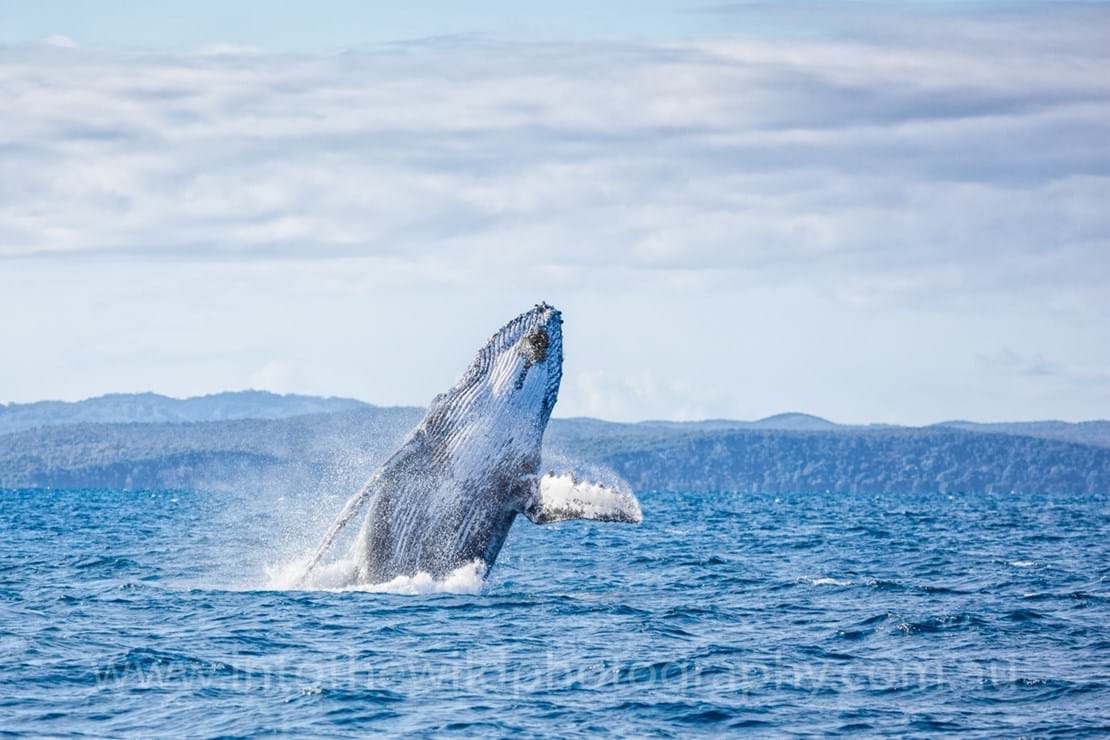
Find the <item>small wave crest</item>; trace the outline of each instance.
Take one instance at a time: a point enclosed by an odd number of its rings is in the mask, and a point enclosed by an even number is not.
[[[483,586],[485,567],[481,560],[474,560],[461,566],[442,578],[436,578],[427,572],[419,572],[412,576],[398,576],[387,582],[371,584],[358,581],[357,560],[348,557],[334,562],[316,566],[308,577],[301,582],[310,559],[309,555],[287,562],[266,567],[266,588],[270,590],[292,590],[346,592],[353,591],[409,595],[448,593],[453,594],[478,594]]]
[[[852,585],[852,580],[837,579],[830,577],[803,577],[799,581],[814,586],[836,586],[840,587]]]

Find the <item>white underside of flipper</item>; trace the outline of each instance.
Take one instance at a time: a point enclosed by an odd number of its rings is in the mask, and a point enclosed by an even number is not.
[[[598,483],[577,480],[573,475],[569,474],[548,474],[539,479],[532,500],[523,512],[532,523],[541,524],[577,519],[638,524],[642,522],[642,514],[638,500],[632,493],[616,490]]]

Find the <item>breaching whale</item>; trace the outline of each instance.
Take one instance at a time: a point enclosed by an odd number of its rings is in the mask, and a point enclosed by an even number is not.
[[[372,584],[426,572],[438,578],[477,560],[488,574],[518,513],[537,524],[577,519],[637,523],[643,518],[634,494],[598,484],[579,482],[572,474],[540,476],[542,439],[560,388],[563,354],[561,313],[543,302],[506,324],[487,342],[455,386],[434,398],[424,417],[402,445],[349,500],[305,569],[302,584],[332,545],[337,535],[364,504],[370,505],[353,547],[359,581]]]

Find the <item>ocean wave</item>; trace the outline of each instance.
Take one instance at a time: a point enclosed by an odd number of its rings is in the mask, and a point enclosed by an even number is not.
[[[886,513],[893,503],[862,497],[813,497],[771,509],[755,496],[745,511],[736,496],[665,492],[644,494],[656,515],[635,531],[569,523],[556,529],[515,525],[491,578],[483,583],[477,563],[439,580],[425,573],[376,585],[361,583],[344,541],[303,586],[304,553],[318,538],[281,529],[286,515],[247,495],[198,494],[171,513],[129,493],[81,495],[39,491],[0,500],[7,547],[0,548],[0,653],[4,659],[0,730],[27,735],[243,736],[273,733],[359,737],[373,734],[670,735],[729,733],[745,727],[760,735],[823,735],[856,732],[893,737],[942,733],[978,737],[1102,734],[1110,722],[1107,675],[1110,541],[1106,536],[1106,499],[1076,498],[1081,519],[1044,514],[1037,496],[974,497],[933,524]],[[1044,528],[1068,535],[1064,543],[1017,545],[1022,530],[992,534],[978,525],[986,518],[1025,516],[1027,511],[1045,515]],[[76,522],[65,537],[41,536],[43,519]],[[892,539],[845,529],[875,522],[890,530]],[[793,550],[790,541],[820,534],[825,542],[815,549]],[[76,505],[88,507],[89,516],[74,518]]]
[[[951,614],[934,615],[918,621],[903,621],[897,625],[897,629],[906,634],[927,634],[950,631],[958,631],[982,626],[984,622],[982,618],[976,615],[968,613],[949,613]]]
[[[852,580],[838,579],[830,577],[820,577],[816,578],[810,577],[802,577],[798,581],[813,586],[833,586],[842,587],[852,585]]]
[[[78,559],[73,563],[73,567],[80,570],[101,570],[107,573],[113,573],[117,571],[136,569],[140,568],[139,564],[130,558],[117,556],[88,556]]]
[[[217,660],[210,660],[178,652],[143,648],[129,649],[122,657],[100,666],[93,672],[97,682],[116,680],[133,679],[144,681],[162,681],[202,675],[212,676],[241,674],[245,672],[228,663]]]

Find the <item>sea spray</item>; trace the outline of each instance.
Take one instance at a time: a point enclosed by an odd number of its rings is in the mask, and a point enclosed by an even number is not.
[[[266,568],[266,590],[284,591],[289,590],[381,593],[411,595],[443,593],[462,594],[479,594],[484,583],[485,565],[479,560],[472,561],[461,566],[444,577],[437,579],[428,573],[420,572],[412,576],[398,576],[387,582],[372,584],[358,582],[358,560],[347,558],[323,564],[312,570],[311,576],[306,579],[302,578],[311,556],[307,555],[291,561],[272,565]]]

